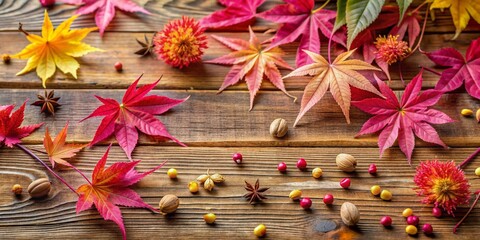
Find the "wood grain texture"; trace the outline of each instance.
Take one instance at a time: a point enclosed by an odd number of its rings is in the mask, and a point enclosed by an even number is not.
[[[223,8],[216,0],[137,0],[137,2],[153,14],[149,15],[136,13],[125,13],[118,10],[116,16],[107,29],[107,32],[152,32],[157,31],[162,28],[165,23],[172,19],[179,18],[183,15],[187,15],[194,18],[199,19]],[[42,8],[38,1],[28,0],[2,0],[0,3],[0,23],[0,31],[13,31],[17,29],[19,21],[28,22],[30,26],[25,26],[25,29],[30,30],[40,29],[42,24],[44,8]],[[445,11],[435,10],[435,21],[428,21],[426,32],[445,33],[450,33],[452,38],[455,29],[449,11]],[[62,4],[58,4],[53,8],[48,10],[54,24],[57,25],[74,14],[77,7],[70,5]],[[94,15],[86,15],[81,17],[72,25],[76,27],[94,26]],[[276,28],[276,24],[259,19],[254,26],[256,31],[264,31],[268,29]],[[258,12],[265,11],[274,7],[276,5],[284,2],[280,0],[268,0],[259,8]],[[480,30],[480,25],[473,20],[471,20],[464,32],[474,32]],[[335,9],[335,0],[327,6],[327,9]],[[423,0],[415,0],[412,6],[417,6],[423,2]],[[325,1],[316,1],[319,8]]]
[[[63,88],[125,88],[143,72],[156,77],[164,76],[158,87],[165,89],[195,89],[218,90],[222,84],[231,66],[221,66],[212,64],[198,63],[184,69],[173,68],[154,57],[141,57],[132,53],[140,48],[135,39],[143,39],[143,33],[110,33],[102,39],[96,34],[92,34],[84,41],[107,52],[92,53],[79,59],[81,66],[78,72],[78,80],[57,70],[53,78],[47,81],[47,87],[56,89]],[[11,64],[0,63],[0,88],[41,88],[41,82],[35,71],[21,76],[15,76],[26,65],[26,60],[13,59]],[[474,34],[463,33],[456,41],[450,41],[450,35],[426,35],[422,43],[422,51],[432,51],[444,47],[453,47],[462,52],[466,50],[470,42],[480,36],[478,33]],[[7,53],[12,54],[24,48],[28,43],[23,33],[13,32],[0,34],[0,53]],[[418,52],[403,62],[401,67],[405,80],[409,80],[419,72],[419,66],[436,67],[426,56]],[[207,51],[202,59],[209,60],[227,54],[232,51],[210,37]],[[306,77],[284,79],[287,90],[303,90],[311,78]],[[281,47],[286,53],[284,58],[291,66],[295,66],[295,59],[297,44],[288,44]],[[404,86],[399,77],[398,64],[391,66],[392,79],[391,88],[403,90]],[[440,77],[433,74],[425,74],[423,86],[427,88],[433,88]],[[215,33],[218,35],[239,38],[248,39],[248,33]],[[114,64],[118,61],[122,62],[124,70],[121,74],[115,71]],[[262,89],[269,90],[276,89],[267,79],[262,85]],[[227,89],[246,90],[246,85],[243,80],[241,83]],[[266,39],[271,36],[258,34],[261,39]],[[326,47],[322,47],[322,52],[326,57]],[[289,74],[289,70],[282,70],[283,75]]]
[[[256,224],[265,223],[268,230],[267,239],[328,239],[341,236],[351,236],[361,239],[395,239],[406,237],[404,219],[401,215],[403,208],[411,207],[420,218],[422,223],[433,223],[436,238],[473,239],[480,220],[480,209],[475,209],[456,236],[450,232],[458,219],[468,210],[464,206],[457,211],[457,218],[447,217],[436,219],[431,214],[431,206],[422,204],[413,189],[414,185],[412,181],[415,170],[409,166],[397,149],[387,150],[388,159],[378,159],[376,148],[205,148],[151,147],[141,146],[136,157],[142,160],[137,169],[142,172],[152,168],[164,160],[168,160],[167,165],[138,183],[135,188],[147,203],[156,206],[163,195],[176,194],[181,200],[180,207],[174,215],[166,217],[141,209],[122,209],[129,239],[161,238],[166,239],[198,239],[198,235],[205,239],[255,239],[252,232]],[[31,181],[30,175],[44,176],[42,166],[18,149],[1,148],[0,153],[0,173],[2,198],[0,208],[0,233],[3,239],[15,238],[70,239],[74,233],[76,238],[121,238],[115,223],[103,221],[94,209],[75,215],[76,196],[53,178],[54,188],[47,199],[33,201],[24,193],[21,198],[12,198],[8,187],[17,182],[25,186]],[[357,228],[350,230],[339,225],[338,230],[326,234],[319,231],[322,221],[331,220],[340,222],[339,211],[341,204],[346,201],[356,204],[361,213],[361,219]],[[187,187],[189,181],[204,173],[207,169],[220,173],[227,179],[225,184],[216,186],[211,193],[201,189],[198,194],[190,194]],[[448,150],[430,149],[418,149],[414,162],[437,158],[459,162],[475,149],[461,148]],[[252,206],[241,197],[244,193],[244,180],[251,182],[259,178],[262,186],[271,187],[267,192],[268,199],[263,203]],[[103,155],[106,147],[96,147],[79,154],[74,163],[89,176],[98,159]],[[348,174],[338,170],[335,164],[335,155],[344,151],[355,156],[359,164],[355,173]],[[314,203],[311,211],[303,211],[297,202],[292,202],[287,196],[292,189],[302,189],[304,196],[311,197]],[[369,190],[372,185],[380,185],[394,194],[392,202],[385,202],[371,195]],[[477,163],[467,165],[465,170],[474,190],[480,188],[480,180],[473,173]],[[61,175],[75,187],[83,183],[82,178],[72,171],[62,171]],[[113,147],[107,165],[127,159],[119,147]],[[383,215],[391,215],[395,226],[391,229],[386,229],[377,222]],[[306,158],[309,166],[307,171],[303,172],[294,169],[295,163],[300,156]],[[205,224],[202,217],[207,211],[217,214],[217,223],[212,226]],[[341,189],[337,183],[344,177],[349,177],[353,180],[350,190]],[[326,207],[321,200],[326,193],[331,193],[336,197],[332,207]],[[322,167],[324,174],[320,180],[312,179],[310,171],[315,167]],[[245,158],[241,165],[236,165],[231,159],[232,152],[241,152]],[[178,179],[172,182],[165,173],[171,166],[179,171]],[[285,161],[290,168],[285,175],[276,170],[277,162]],[[375,162],[379,170],[377,176],[368,175],[368,165]],[[33,145],[29,148],[41,149],[42,146]],[[417,238],[427,239],[422,233]]]
[[[369,116],[353,107],[351,111],[352,124],[348,125],[345,120],[343,114],[331,95],[327,95],[304,117],[296,128],[290,129],[287,136],[279,140],[270,136],[268,130],[271,121],[279,117],[286,119],[290,126],[294,122],[299,110],[299,105],[279,91],[263,91],[258,94],[254,109],[249,113],[248,108],[249,96],[247,92],[228,91],[217,95],[215,91],[188,91],[156,90],[151,93],[177,98],[184,98],[190,95],[190,99],[159,118],[167,127],[170,133],[189,146],[364,146],[377,147],[377,136],[368,136],[355,139],[355,135]],[[28,106],[26,113],[27,120],[24,124],[46,122],[49,129],[56,133],[62,129],[66,122],[70,120],[70,134],[71,140],[82,142],[90,142],[102,118],[95,118],[79,123],[79,121],[88,115],[101,104],[93,95],[120,100],[125,90],[57,90],[55,94],[61,97],[60,103],[64,104],[54,117],[47,117],[39,112],[39,108],[35,106]],[[446,94],[435,107],[459,121],[455,123],[435,126],[444,142],[450,146],[478,146],[480,139],[480,128],[477,122],[472,118],[460,117],[460,111],[464,108],[478,109],[479,102],[466,94]],[[0,94],[0,104],[20,104],[28,98],[33,99],[40,90],[13,90],[1,89]],[[25,138],[25,142],[32,143],[39,143],[43,141],[43,129]],[[151,144],[155,142],[141,134],[140,143],[145,144]],[[153,79],[145,75],[142,83],[150,83]],[[433,146],[422,141],[417,141],[418,146]],[[302,92],[292,92],[296,97],[301,97]],[[174,145],[174,142],[167,142],[168,145]]]

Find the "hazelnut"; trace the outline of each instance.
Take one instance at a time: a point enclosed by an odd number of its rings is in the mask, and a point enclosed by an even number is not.
[[[172,213],[176,211],[180,203],[178,197],[174,195],[170,194],[169,194],[167,195],[166,195],[160,200],[159,205],[160,210],[163,215],[166,215]]]
[[[287,134],[288,130],[288,125],[285,119],[281,118],[277,118],[271,123],[270,128],[270,134],[274,137],[281,138],[285,136]]]
[[[340,213],[343,223],[348,226],[353,226],[357,224],[359,222],[360,218],[360,213],[355,205],[349,202],[344,202],[341,207]]]
[[[30,184],[27,189],[28,192],[32,198],[41,198],[47,196],[51,189],[51,185],[50,181],[46,178],[41,178],[36,180],[31,183]]]
[[[346,172],[351,172],[355,171],[355,170],[357,163],[356,159],[351,155],[350,154],[340,153],[342,154],[338,154],[336,158],[336,163],[339,169]]]

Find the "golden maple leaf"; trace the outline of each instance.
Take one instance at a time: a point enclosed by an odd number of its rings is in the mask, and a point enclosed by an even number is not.
[[[442,9],[449,8],[451,13],[454,25],[455,25],[456,31],[455,35],[452,39],[456,39],[459,35],[466,27],[470,19],[470,16],[475,19],[476,23],[480,23],[480,1],[476,0],[427,0],[427,2],[432,2],[430,9]]]
[[[353,59],[347,60],[356,49],[338,55],[334,61],[330,63],[322,56],[316,53],[303,49],[313,61],[313,63],[298,68],[283,78],[309,75],[314,76],[305,88],[302,99],[300,112],[297,117],[294,125],[295,127],[305,113],[311,109],[314,105],[320,101],[329,88],[333,97],[340,107],[346,119],[347,123],[350,123],[349,113],[351,102],[351,95],[350,86],[373,93],[382,97],[382,94],[371,84],[369,80],[356,71],[363,70],[370,70],[377,71],[381,70],[361,60]]]
[[[96,27],[90,28],[86,28],[75,30],[70,30],[71,23],[79,16],[73,16],[60,24],[54,31],[54,29],[47,12],[45,11],[41,37],[35,34],[31,34],[24,31],[21,24],[19,30],[22,31],[30,42],[21,52],[11,56],[13,58],[24,59],[28,59],[27,65],[16,75],[21,75],[31,71],[36,68],[37,75],[42,79],[43,88],[46,88],[46,82],[55,72],[57,67],[65,74],[70,73],[74,78],[78,78],[76,72],[79,67],[79,63],[73,57],[80,57],[88,53],[102,50],[81,42],[89,33],[97,29]]]

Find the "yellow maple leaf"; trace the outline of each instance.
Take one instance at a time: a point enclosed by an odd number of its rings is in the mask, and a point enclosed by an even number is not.
[[[55,72],[57,67],[65,74],[69,73],[75,78],[77,78],[77,71],[79,64],[73,57],[80,57],[88,53],[102,50],[81,42],[90,32],[97,30],[96,27],[90,28],[86,28],[75,30],[70,30],[71,23],[79,16],[73,16],[60,24],[55,30],[46,10],[45,12],[41,36],[25,32],[20,25],[19,30],[26,34],[26,38],[31,42],[20,52],[10,57],[14,58],[23,59],[28,59],[27,65],[17,75],[21,75],[31,71],[36,68],[37,75],[42,79],[43,88],[46,88],[46,82]]]
[[[452,39],[456,39],[459,35],[466,27],[470,19],[470,15],[477,23],[480,23],[480,0],[427,0],[427,2],[432,2],[430,9],[442,9],[449,8],[451,13],[454,25],[455,25],[456,31],[455,35]]]

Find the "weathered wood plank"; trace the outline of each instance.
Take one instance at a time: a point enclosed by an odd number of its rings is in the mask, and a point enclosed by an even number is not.
[[[218,4],[216,0],[160,0],[154,1],[142,0],[138,0],[138,2],[153,14],[150,15],[140,14],[127,14],[118,10],[115,18],[107,29],[107,31],[151,32],[158,31],[168,21],[185,15],[199,19],[218,10],[223,8]],[[0,3],[0,23],[1,21],[0,31],[9,31],[16,30],[20,21],[29,23],[26,29],[31,30],[41,28],[44,10],[40,5],[38,1],[26,0],[5,0]],[[442,12],[438,10],[435,13],[435,21],[428,21],[426,31],[431,32],[454,33],[455,30],[451,16],[449,11]],[[63,4],[48,10],[54,24],[58,24],[74,14],[76,7],[74,6]],[[74,25],[77,27],[94,26],[94,15],[87,15],[80,17]],[[264,31],[272,28],[276,28],[276,24],[259,19],[255,25],[255,29],[259,31]],[[261,12],[270,9],[277,4],[281,4],[282,0],[271,0],[265,2],[260,8],[258,12]],[[471,32],[480,30],[480,25],[473,20],[471,20],[465,32]],[[331,9],[335,9],[336,4],[332,1],[327,8]],[[412,6],[417,6],[424,0],[416,0]],[[325,1],[317,1],[319,6]]]
[[[298,113],[299,105],[279,91],[265,91],[258,93],[254,109],[248,113],[249,94],[245,92],[229,91],[217,95],[214,91],[162,91],[156,90],[152,93],[179,98],[190,96],[189,100],[166,114],[159,117],[166,125],[172,135],[191,146],[369,146],[373,147],[377,146],[377,136],[363,137],[355,139],[354,136],[369,116],[353,107],[351,114],[352,124],[347,125],[343,115],[330,94],[325,95],[324,99],[306,115],[295,129],[291,129],[285,138],[278,140],[269,135],[268,128],[272,120],[279,117],[285,118],[291,126]],[[70,122],[70,139],[75,141],[86,142],[91,140],[102,118],[94,118],[81,123],[77,122],[87,116],[101,104],[92,95],[97,95],[120,100],[125,90],[57,90],[56,94],[61,97],[62,108],[57,113],[55,117],[46,117],[39,113],[39,107],[29,106],[26,112],[26,123],[46,122],[48,127],[54,132],[60,131],[68,120]],[[475,119],[461,117],[459,113],[464,108],[478,109],[479,102],[466,94],[446,94],[435,107],[459,121],[455,123],[435,126],[444,142],[450,146],[469,146],[476,147],[480,142],[480,128]],[[1,89],[0,94],[0,104],[21,104],[26,98],[34,99],[37,93],[44,90],[19,90]],[[40,143],[43,139],[43,130],[36,132],[24,140],[29,143]],[[140,143],[149,144],[155,143],[149,138],[141,136]],[[144,77],[143,83],[150,83],[153,79],[149,75]],[[432,146],[422,141],[418,141],[418,146]],[[296,97],[301,97],[301,92],[292,92]],[[169,146],[174,142],[167,142]]]
[[[56,89],[63,88],[125,88],[143,72],[155,77],[164,76],[158,88],[179,89],[199,89],[218,90],[231,67],[198,63],[184,69],[173,68],[152,57],[141,57],[132,53],[140,48],[134,38],[143,38],[143,33],[112,33],[105,36],[103,40],[97,35],[88,36],[86,42],[107,51],[103,53],[92,53],[80,59],[81,67],[78,73],[78,80],[57,70],[56,76],[47,82],[47,87]],[[27,61],[14,59],[10,65],[0,64],[0,88],[41,88],[41,81],[34,71],[21,76],[15,76],[25,65]],[[464,52],[472,40],[477,38],[480,34],[469,34],[465,33],[460,36],[458,40],[452,42],[449,35],[426,35],[422,44],[422,50],[431,51],[444,47],[451,46]],[[28,43],[23,34],[19,33],[1,33],[0,38],[0,53],[6,53],[13,54],[25,47]],[[419,72],[419,65],[434,67],[433,63],[425,56],[417,52],[402,64],[403,77],[408,81]],[[209,42],[209,47],[203,59],[209,60],[229,53],[231,51],[210,37]],[[291,90],[303,90],[310,79],[309,77],[285,79],[286,89]],[[297,49],[297,44],[289,44],[281,47],[287,52],[285,58],[291,66],[295,66],[295,57]],[[397,89],[404,89],[403,83],[399,79],[398,65],[391,66],[392,80],[391,87]],[[426,73],[424,77],[424,88],[430,88],[434,87],[439,78],[435,74]],[[248,39],[248,33],[217,33],[220,35]],[[116,72],[113,66],[118,61],[122,61],[125,70],[121,73]],[[275,88],[270,82],[266,81],[262,84],[262,89],[270,90]],[[247,89],[245,84],[241,83],[231,87],[228,89]],[[264,35],[260,38],[265,39],[272,35]],[[283,70],[283,75],[287,74],[289,70]],[[322,53],[326,56],[325,46]]]
[[[170,239],[196,239],[200,236],[205,239],[223,239],[228,238],[255,239],[252,233],[253,228],[261,222],[267,225],[269,239],[317,238],[328,239],[339,235],[357,237],[361,239],[395,239],[407,237],[404,231],[405,223],[400,211],[409,206],[419,216],[422,224],[429,223],[433,225],[436,238],[474,239],[480,222],[480,210],[476,207],[457,235],[450,233],[457,220],[466,213],[467,207],[458,208],[457,218],[445,217],[438,219],[431,216],[431,206],[421,204],[413,189],[414,185],[412,181],[415,170],[407,164],[398,150],[387,150],[385,159],[378,159],[376,148],[202,148],[152,147],[141,146],[135,157],[142,160],[137,169],[142,172],[152,168],[164,160],[169,161],[165,167],[141,181],[135,188],[147,203],[156,206],[164,194],[175,194],[181,198],[180,208],[173,216],[165,217],[140,209],[122,209],[129,239],[163,238]],[[4,196],[0,200],[0,233],[3,238],[36,238],[49,239],[92,238],[121,238],[115,223],[103,221],[94,209],[75,215],[75,195],[53,178],[54,188],[46,200],[31,200],[26,193],[20,198],[14,198],[10,192],[10,186],[17,183],[27,186],[31,179],[45,175],[43,167],[19,149],[0,148],[0,193]],[[344,228],[324,234],[318,230],[322,220],[340,221],[339,212],[341,204],[346,201],[356,204],[362,214],[358,228],[346,232]],[[210,193],[202,189],[198,194],[191,195],[186,187],[189,182],[205,172],[207,168],[222,174],[228,180]],[[463,148],[447,150],[424,148],[416,150],[414,163],[429,159],[454,160],[458,163],[475,149]],[[241,197],[244,193],[244,180],[253,181],[258,178],[262,186],[269,187],[267,201],[252,207]],[[73,163],[88,175],[107,148],[103,146],[81,152]],[[335,156],[342,152],[350,153],[358,159],[357,171],[352,174],[341,172],[335,165]],[[294,189],[302,189],[305,196],[311,197],[314,203],[312,212],[306,212],[288,198],[288,193]],[[390,203],[370,195],[369,189],[372,185],[379,185],[392,191],[394,198]],[[478,163],[467,165],[465,170],[474,191],[480,187],[480,181],[473,173]],[[74,187],[83,184],[82,178],[72,171],[62,171],[61,173]],[[115,146],[112,150],[107,165],[126,159],[119,147]],[[217,216],[217,224],[210,226],[203,223],[202,215],[213,211]],[[394,227],[390,229],[383,228],[378,222],[383,215],[390,215],[393,219]],[[302,172],[295,169],[295,162],[300,157],[306,158],[309,165],[308,171]],[[343,177],[349,177],[353,180],[350,190],[342,190],[337,184]],[[327,193],[331,193],[336,197],[332,207],[325,207],[321,198]],[[318,180],[311,178],[310,169],[320,166],[324,172],[323,177]],[[231,154],[238,151],[244,154],[244,161],[240,166],[232,162]],[[172,166],[179,171],[178,181],[169,180],[165,173]],[[285,161],[290,168],[285,175],[276,171],[276,163]],[[378,176],[372,176],[366,171],[372,162],[378,166]],[[34,145],[27,147],[39,149],[43,146]],[[420,233],[418,238],[426,238]]]

